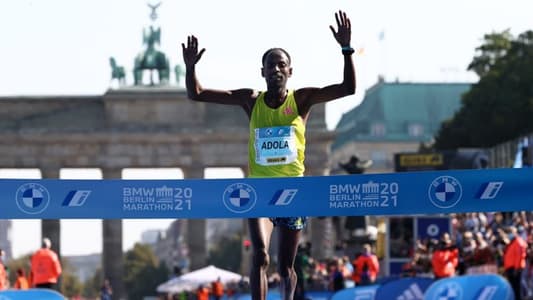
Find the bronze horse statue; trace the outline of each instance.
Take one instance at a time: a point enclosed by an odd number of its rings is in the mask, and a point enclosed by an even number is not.
[[[112,67],[111,80],[117,79],[116,80],[118,81],[119,85],[124,85],[125,83],[125,70],[123,66],[118,66],[114,58],[115,57],[110,57],[110,60],[109,58],[111,69]]]
[[[156,44],[160,44],[160,29],[155,30],[151,25],[148,32],[144,30],[143,37],[143,42],[146,46],[145,50],[137,55],[134,62],[134,68],[133,72],[135,85],[143,85],[143,70],[150,70],[150,84],[154,85],[153,71],[157,71],[159,84],[167,84],[169,80],[170,70],[168,59],[164,53],[156,49]]]

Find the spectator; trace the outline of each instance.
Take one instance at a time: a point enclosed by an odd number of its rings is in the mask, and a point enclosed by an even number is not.
[[[402,265],[402,271],[401,276],[404,277],[415,277],[422,272],[421,268],[420,259],[421,256],[419,252],[415,252],[411,260]]]
[[[467,231],[475,232],[479,231],[479,220],[476,213],[467,213],[466,216],[466,218],[464,222],[464,226]]]
[[[478,232],[477,234],[476,232],[476,240],[478,245],[475,251],[474,256],[474,261],[475,265],[480,265],[491,264],[495,263],[494,253],[485,239],[482,233]]]
[[[17,269],[17,277],[14,286],[15,289],[25,290],[29,288],[29,284],[24,271],[22,268],[18,268],[20,269]]]
[[[196,295],[197,300],[209,300],[209,289],[203,285],[200,285],[197,290]]]
[[[110,300],[112,299],[112,295],[113,293],[111,285],[108,279],[105,279],[102,286],[100,290],[100,300]]]
[[[344,278],[348,278],[349,279],[353,273],[354,269],[353,270],[353,266],[348,256],[343,256],[342,259],[342,271],[341,269]]]
[[[509,229],[507,244],[505,248],[504,253],[503,259],[504,265],[505,275],[509,282],[514,292],[516,300],[521,300],[521,276],[522,272],[526,265],[526,259],[527,245],[525,241],[517,234],[517,230],[513,225]]]
[[[479,220],[479,224],[481,232],[482,231],[484,231],[488,225],[488,219],[486,215],[487,214],[482,213],[478,213],[477,216]]]
[[[415,249],[415,254],[417,255],[416,260],[413,254],[413,263],[415,263],[414,267],[415,267],[418,275],[424,276],[427,274],[432,275],[431,258],[432,254],[434,250],[438,244],[438,240],[428,238],[423,240],[418,240]]]
[[[460,250],[460,255],[459,260],[458,271],[459,275],[463,275],[467,273],[468,268],[474,266],[475,262],[475,252],[477,248],[476,240],[475,240],[472,231],[466,231],[463,235],[462,244]]]
[[[503,229],[499,228],[496,232],[493,232],[490,238],[495,255],[498,267],[499,266],[503,266],[503,261],[504,251],[506,246],[508,242],[508,238],[507,235]]]
[[[529,242],[528,241],[527,259],[526,264],[525,275],[524,282],[525,280],[526,295],[526,299],[533,299],[533,244]]]
[[[519,225],[517,228],[517,234],[523,239],[521,240],[527,241],[528,237],[528,235],[526,231],[524,226],[523,225]]]
[[[215,300],[219,300],[223,297],[224,293],[224,286],[222,282],[220,277],[218,277],[216,281],[212,282],[212,293],[214,297]]]
[[[492,221],[489,225],[493,232],[498,232],[499,230],[504,228],[504,223],[503,214],[499,212],[497,213],[495,213]]]
[[[295,259],[294,268],[298,278],[295,291],[294,300],[304,300],[305,298],[306,282],[309,276],[307,276],[306,271],[310,264],[309,261],[309,256],[306,249],[304,245],[299,245],[297,253]]]
[[[456,271],[456,268],[458,264],[458,249],[454,246],[450,237],[448,233],[444,233],[441,238],[439,246],[433,253],[432,260],[432,264],[434,275],[436,279],[444,278],[454,276]]]
[[[342,270],[342,260],[338,259],[333,259],[335,260],[330,261],[328,265],[329,277],[329,290],[333,291],[335,292],[345,288],[345,283],[343,274],[341,268]]]
[[[375,281],[379,272],[379,262],[376,255],[372,253],[372,250],[370,244],[364,244],[362,254],[358,256],[354,262],[354,274],[353,278],[357,285],[366,285],[373,284]]]
[[[34,287],[41,288],[48,288],[52,289],[56,286],[58,279],[62,272],[61,264],[57,255],[51,248],[51,241],[47,238],[43,238],[42,244],[42,248],[36,251],[33,255],[31,259],[31,263],[32,283]]]
[[[234,285],[228,285],[228,287],[226,289],[226,293],[228,300],[233,300],[236,293]]]
[[[7,271],[7,267],[4,265],[5,257],[5,251],[2,249],[0,249],[0,290],[4,290],[9,288],[9,283]]]

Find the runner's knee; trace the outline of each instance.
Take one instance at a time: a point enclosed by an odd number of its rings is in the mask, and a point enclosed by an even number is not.
[[[296,276],[296,274],[294,268],[290,266],[280,263],[278,266],[278,272],[280,276],[280,277],[285,278]]]
[[[266,250],[264,249],[259,249],[254,252],[254,256],[253,257],[255,265],[259,266],[263,268],[264,268],[268,267],[270,260],[270,258]]]

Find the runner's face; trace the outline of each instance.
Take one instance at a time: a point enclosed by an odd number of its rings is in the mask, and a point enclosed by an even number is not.
[[[266,58],[262,70],[262,76],[265,78],[268,88],[272,88],[285,87],[288,79],[292,74],[292,69],[290,66],[289,60],[283,51],[278,50],[274,50],[269,53]]]

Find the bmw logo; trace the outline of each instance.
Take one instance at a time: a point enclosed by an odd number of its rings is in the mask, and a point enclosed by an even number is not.
[[[456,205],[460,200],[462,196],[462,189],[461,185],[458,180],[453,177],[449,176],[442,176],[435,179],[431,184],[428,190],[428,195],[431,201],[436,207],[443,208],[450,208]]]
[[[45,210],[49,204],[50,198],[48,190],[43,186],[39,184],[35,183],[28,183],[19,187],[16,192],[16,203],[19,209],[24,212],[30,214],[38,214]]]
[[[436,292],[436,296],[440,299],[463,299],[463,292],[461,286],[456,282],[451,281],[453,282],[448,282],[439,287]]]
[[[432,224],[428,226],[426,232],[429,236],[434,237],[438,237],[439,235],[440,230],[438,226],[436,224]]]
[[[250,210],[255,206],[257,197],[254,189],[250,185],[242,183],[236,183],[227,187],[224,192],[223,197],[223,202],[227,209],[235,213],[242,213],[246,212]]]

